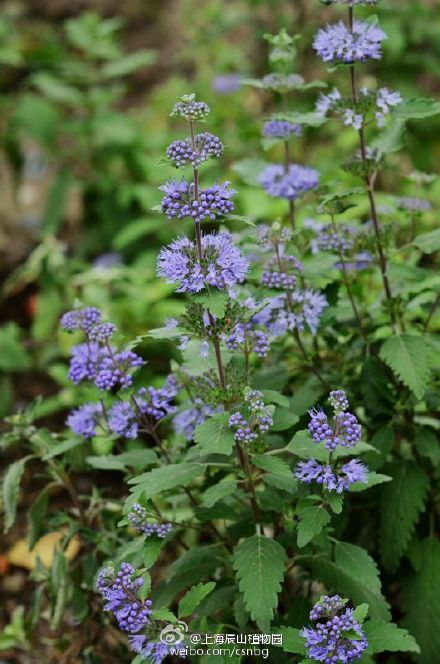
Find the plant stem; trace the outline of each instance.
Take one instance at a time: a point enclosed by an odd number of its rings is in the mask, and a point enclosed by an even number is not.
[[[288,199],[289,209],[289,220],[293,231],[297,230],[296,229],[295,212],[295,204],[294,200]],[[284,140],[285,164],[285,171],[287,174],[291,162],[290,153],[290,149],[288,140]]]
[[[427,331],[432,318],[440,302],[440,292],[437,297],[433,303],[431,307],[423,328],[425,332]]]
[[[390,315],[393,332],[396,333],[396,319],[393,298],[387,274],[387,262],[382,243],[380,226],[375,199],[374,189],[376,174],[372,175],[365,173],[364,178],[365,184],[370,206],[370,211],[376,239],[376,246],[379,258],[379,264],[386,298]],[[362,161],[365,169],[367,164],[367,153],[364,126],[362,125],[358,131]],[[358,101],[356,86],[355,69],[354,64],[349,66],[350,72],[350,76],[352,100],[355,111]],[[353,6],[348,7],[349,25],[351,33],[353,33],[353,23],[354,19]]]
[[[314,365],[309,356],[301,340],[298,329],[291,330],[291,331],[306,362],[309,366],[311,370],[325,388],[325,389],[329,389],[330,387],[319,371]],[[275,249],[278,268],[280,273],[282,273],[282,267],[281,256],[279,250],[279,244],[274,244]],[[292,312],[293,308],[293,305],[290,293],[289,291],[286,291],[286,301],[289,312]]]
[[[331,215],[331,219],[333,230],[337,237],[338,247],[338,252],[342,268],[343,279],[347,292],[360,333],[367,347],[369,346],[367,337],[357,305],[352,291],[347,268],[345,262],[341,246],[340,247],[338,233],[334,215]]]

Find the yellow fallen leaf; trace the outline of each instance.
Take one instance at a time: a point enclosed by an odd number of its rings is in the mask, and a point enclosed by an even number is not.
[[[58,531],[44,535],[35,545],[31,552],[30,550],[27,541],[23,538],[16,541],[6,555],[10,564],[32,570],[36,568],[37,558],[40,558],[45,567],[51,567],[53,561],[55,550],[58,546],[65,533]],[[73,560],[78,554],[80,547],[80,542],[79,538],[75,536],[70,541],[64,553],[64,555],[68,561]]]

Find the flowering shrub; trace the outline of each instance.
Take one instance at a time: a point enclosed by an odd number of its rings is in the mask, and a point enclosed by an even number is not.
[[[279,200],[282,218],[257,220],[233,214],[241,196],[228,181],[209,181],[208,163],[223,156],[223,141],[209,131],[210,106],[191,93],[180,97],[171,110],[179,136],[166,148],[167,166],[183,173],[162,185],[160,209],[177,236],[157,254],[157,276],[181,295],[181,312],[136,340],[124,341],[97,306],[76,306],[61,317],[62,334],[72,334],[68,375],[81,401],[66,417],[67,432],[58,435],[35,426],[30,412],[12,417],[8,442],[27,441],[33,452],[8,468],[3,485],[6,528],[13,524],[18,498],[17,484],[29,459],[40,458],[53,481],[66,489],[73,504],[61,521],[64,541],[52,568],[38,567],[36,578],[48,599],[52,625],[60,625],[59,602],[71,607],[76,619],[89,617],[120,642],[122,661],[159,663],[179,654],[173,647],[190,647],[196,635],[207,635],[218,644],[232,643],[224,635],[245,635],[245,643],[271,643],[270,662],[370,663],[379,652],[403,652],[429,663],[439,659],[438,610],[440,547],[435,536],[439,456],[434,411],[438,403],[433,355],[437,342],[431,331],[439,299],[437,276],[418,263],[440,245],[438,231],[415,235],[430,202],[406,197],[393,199],[393,214],[404,211],[403,231],[385,222],[379,187],[381,170],[390,154],[402,148],[406,121],[437,114],[440,106],[431,100],[408,100],[387,88],[359,88],[359,66],[381,58],[386,34],[374,19],[356,19],[354,11],[375,1],[328,2],[345,6],[348,18],[319,29],[312,45],[319,57],[337,68],[348,92],[317,93],[316,111],[290,112],[290,96],[323,83],[307,83],[295,72],[296,40],[283,31],[270,39],[272,72],[250,84],[282,98],[282,110],[265,119],[261,135],[281,161],[263,165],[255,180],[268,196]],[[340,184],[331,175],[292,161],[297,142],[332,116],[352,134],[354,154],[348,156]],[[142,346],[147,339],[167,340],[175,354],[165,378],[146,386]],[[71,481],[77,465],[109,473],[108,487],[86,494]],[[31,542],[41,533],[50,493],[46,487],[31,510]],[[80,561],[69,570],[63,550],[75,535],[81,541]],[[236,650],[234,661],[252,661],[253,653]],[[190,661],[203,662],[208,654],[186,651]],[[123,486],[123,498],[113,493],[115,484]],[[400,592],[405,617],[396,608]],[[307,207],[318,219],[303,218]],[[62,577],[63,598],[57,592]],[[428,602],[427,614],[418,608]]]

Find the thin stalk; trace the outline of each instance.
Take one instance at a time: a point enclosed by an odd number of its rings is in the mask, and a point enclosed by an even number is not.
[[[423,328],[425,332],[427,331],[432,318],[437,308],[440,303],[440,292],[437,297],[433,303],[431,307]]]
[[[323,386],[327,389],[331,388],[319,371],[314,365],[309,356],[302,342],[299,334],[296,328],[292,333],[305,360],[311,370],[315,375]],[[278,268],[280,273],[282,272],[282,266],[281,257],[278,244],[274,244],[275,249]],[[289,311],[292,312],[293,308],[292,300],[289,291],[286,291],[286,301]]]
[[[376,239],[376,246],[379,258],[379,264],[381,272],[382,280],[391,320],[393,330],[396,334],[396,318],[392,293],[387,274],[387,261],[383,247],[381,235],[380,224],[377,212],[374,189],[375,183],[375,175],[370,175],[366,173],[364,179],[370,206],[370,211]],[[353,63],[349,68],[350,72],[351,92],[354,109],[356,109],[358,102],[355,73],[355,67]],[[367,153],[364,126],[362,125],[358,131],[362,161],[365,169],[367,161]],[[353,23],[354,19],[353,6],[348,7],[349,24],[350,30],[353,34]]]
[[[294,200],[289,199],[288,203],[289,205],[289,220],[293,231],[297,230],[296,229],[296,221],[295,204]],[[290,148],[288,140],[285,140],[284,143],[285,162],[284,164],[286,174],[289,169],[291,162],[290,152]]]
[[[352,291],[348,273],[341,246],[338,241],[338,253],[341,264],[343,279],[358,327],[361,335],[367,347],[369,346],[367,337],[357,305]],[[331,215],[331,221],[334,232],[339,240],[338,233],[334,215]]]

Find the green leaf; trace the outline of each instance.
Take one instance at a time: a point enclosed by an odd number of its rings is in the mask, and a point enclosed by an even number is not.
[[[0,359],[0,370],[8,372],[11,371],[18,371],[26,369],[30,363],[30,359],[22,344],[21,339],[22,334],[18,325],[12,322],[0,327],[0,346],[1,350]]]
[[[189,590],[179,602],[178,612],[178,616],[182,618],[183,617],[192,615],[195,610],[203,599],[210,594],[217,584],[214,582],[210,582],[206,583],[200,583]]]
[[[291,428],[298,422],[299,418],[295,413],[288,409],[282,407],[278,407],[275,411],[273,418],[273,425],[271,429],[273,432],[284,431]]]
[[[414,239],[413,244],[418,248],[424,253],[429,254],[440,250],[440,228],[435,230],[427,233],[422,234],[418,236]]]
[[[433,466],[436,467],[440,464],[440,443],[432,429],[426,427],[422,427],[417,432],[415,440],[415,444],[418,451],[422,456],[429,458]]]
[[[292,479],[292,471],[288,464],[280,458],[271,455],[257,454],[253,454],[252,457],[252,463],[256,466],[268,472],[283,476]]]
[[[157,455],[152,449],[135,449],[116,455],[89,456],[85,458],[89,465],[94,468],[104,470],[117,470],[124,471],[130,468],[141,469],[150,465],[154,465],[157,461]]]
[[[440,645],[440,542],[432,538],[423,540],[420,544],[420,561],[419,570],[404,582],[402,592],[402,605],[406,613],[403,623],[415,637],[420,647],[421,653],[419,660],[421,664],[433,664],[439,661]]]
[[[286,652],[303,655],[307,654],[306,653],[305,639],[300,635],[300,630],[292,627],[282,627],[272,630],[272,633],[277,634],[281,634],[283,638],[282,641],[282,647],[285,653]]]
[[[26,462],[31,457],[25,457],[8,466],[2,481],[2,499],[4,515],[4,532],[7,532],[14,523],[19,496],[20,483],[24,472]]]
[[[440,103],[434,99],[426,98],[412,98],[407,100],[394,109],[392,113],[392,118],[411,119],[421,119],[431,117],[440,114]]]
[[[393,652],[411,652],[420,653],[420,649],[415,639],[407,630],[400,628],[393,623],[377,621],[369,621],[362,626],[369,644],[365,654],[371,655],[386,651]]]
[[[378,159],[388,154],[401,150],[405,144],[405,121],[402,119],[390,123],[380,134],[376,140],[372,144],[372,148],[378,151]]]
[[[393,481],[383,487],[381,496],[380,509],[381,520],[379,541],[382,561],[386,568],[393,570],[397,567],[401,557],[405,552],[410,541],[420,514],[423,511],[429,484],[428,478],[420,467],[412,461],[402,461],[386,468]]]
[[[209,312],[217,318],[222,319],[225,314],[227,305],[230,298],[228,294],[220,291],[216,291],[212,292],[210,292],[204,295],[199,295],[194,297],[194,301],[202,305],[209,310]]]
[[[424,337],[407,334],[391,336],[382,346],[380,352],[380,356],[391,369],[396,376],[411,390],[418,399],[422,398],[425,392],[430,374],[431,364],[431,348]]]
[[[288,451],[303,459],[315,459],[320,462],[327,462],[328,456],[328,452],[322,444],[320,445],[313,441],[308,430],[302,430],[295,433],[287,447]],[[344,447],[338,446],[333,453],[333,458],[338,459],[353,455],[353,448]],[[370,445],[363,442],[358,442],[355,448],[356,454],[370,451],[375,452],[376,450]]]
[[[272,539],[261,535],[256,535],[243,541],[235,547],[233,557],[233,564],[238,580],[240,590],[243,596],[245,606],[251,617],[263,632],[268,632],[270,623],[274,615],[274,610],[278,604],[277,596],[281,589],[281,583],[283,579],[287,557],[283,548],[279,543]]]
[[[368,603],[372,618],[380,620],[390,620],[389,606],[382,594],[378,568],[372,557],[361,547],[345,542],[336,542],[334,550],[334,559],[329,559],[325,554],[319,554],[310,558],[310,562],[314,575],[320,580],[324,582],[328,590],[332,590],[343,596],[349,597],[355,604]]]
[[[353,612],[353,615],[355,619],[358,623],[362,625],[369,612],[369,608],[368,604],[364,603],[356,607]]]
[[[143,67],[149,66],[154,63],[156,56],[153,50],[138,50],[134,52],[117,59],[109,62],[104,65],[101,70],[102,75],[106,78],[113,78],[126,76],[131,73],[138,70]]]
[[[206,490],[203,496],[203,505],[209,509],[215,505],[218,501],[236,492],[237,484],[235,480],[226,480],[214,485]]]
[[[156,339],[174,339],[179,337],[186,333],[185,331],[178,327],[163,327],[159,328],[151,329],[146,336]]]
[[[208,418],[203,424],[197,426],[194,432],[194,439],[200,450],[201,454],[218,454],[231,455],[235,444],[233,431],[228,426],[229,416],[225,413],[220,413]]]
[[[355,492],[359,492],[364,491],[372,487],[386,482],[390,482],[393,478],[389,476],[384,474],[380,474],[373,471],[368,473],[367,482],[364,483],[360,482],[356,482],[351,485],[350,491]]]
[[[49,493],[48,486],[42,490],[37,498],[32,503],[29,509],[28,518],[28,539],[29,549],[31,550],[41,536],[43,523],[47,512]]]
[[[166,465],[150,471],[128,481],[128,483],[137,485],[132,490],[136,497],[142,494],[147,500],[153,496],[178,486],[188,486],[193,480],[204,472],[204,466],[199,464],[191,463],[182,463]]]
[[[322,505],[311,506],[306,507],[298,511],[298,515],[299,519],[297,541],[298,547],[301,548],[308,544],[314,537],[320,533],[326,525],[330,522],[331,518],[329,514]]]
[[[274,390],[262,390],[263,398],[265,403],[269,403],[278,405],[284,408],[289,408],[290,404],[289,399],[283,395],[279,392]]]
[[[64,82],[54,75],[42,71],[32,76],[32,83],[51,100],[64,105],[75,106],[83,103],[83,97],[80,91],[76,88]]]
[[[43,461],[47,461],[57,456],[62,455],[71,450],[86,444],[85,438],[75,437],[77,438],[71,438],[52,445],[49,451],[42,457]]]
[[[277,114],[278,119],[283,119],[296,124],[300,124],[305,126],[316,127],[322,126],[326,122],[326,118],[320,114],[315,112],[301,113],[294,112],[290,113],[281,113]]]

